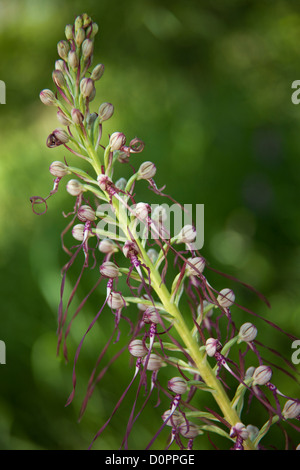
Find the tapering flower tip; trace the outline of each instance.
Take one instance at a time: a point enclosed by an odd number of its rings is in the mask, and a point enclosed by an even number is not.
[[[282,413],[284,418],[287,419],[291,419],[298,418],[300,415],[300,401],[288,399],[283,408]]]
[[[214,338],[208,338],[206,342],[206,352],[209,357],[212,357],[223,348],[219,340]]]
[[[118,251],[118,247],[117,246],[112,240],[108,239],[102,239],[104,240],[100,240],[98,247],[98,248],[101,253],[108,254],[112,254]]]
[[[187,390],[187,384],[185,380],[181,377],[174,377],[168,381],[168,389],[173,392],[177,395],[183,395]]]
[[[143,180],[148,180],[154,177],[156,173],[156,168],[155,164],[149,161],[146,161],[141,164],[139,169],[137,178],[138,180],[145,179]]]
[[[78,29],[75,36],[75,42],[77,47],[79,48],[82,44],[85,39],[85,31],[82,27]]]
[[[248,368],[247,369],[245,373],[245,379],[250,378],[253,376],[255,369],[255,368],[256,367],[252,366]]]
[[[139,250],[137,245],[135,242],[128,240],[124,243],[124,244],[122,249],[123,253],[126,258],[129,258],[131,254],[137,255],[139,252]]]
[[[141,220],[146,220],[149,216],[151,209],[149,205],[150,204],[140,202],[136,204],[133,210],[133,213],[135,217]]]
[[[103,122],[111,118],[114,112],[114,107],[111,103],[107,103],[105,102],[100,105],[98,112],[99,117],[101,122]]]
[[[68,55],[70,48],[70,47],[69,43],[65,40],[62,40],[58,42],[57,47],[58,54],[63,60],[67,61]]]
[[[109,145],[111,151],[115,151],[120,149],[125,145],[126,141],[126,137],[123,133],[119,132],[115,132],[110,136]]]
[[[57,112],[57,118],[60,123],[61,124],[65,126],[69,126],[71,123],[71,121],[65,113],[59,108]]]
[[[111,307],[113,309],[118,309],[122,308],[126,306],[126,304],[123,298],[120,293],[116,292],[111,292],[108,298],[107,302],[110,308]]]
[[[85,76],[80,82],[80,89],[81,93],[84,98],[91,98],[93,95],[95,89],[94,82],[91,78],[87,78]]]
[[[187,276],[200,276],[201,274],[204,270],[205,266],[205,262],[204,258],[200,257],[195,257],[193,258],[188,258],[187,261],[186,268],[186,272]]]
[[[91,77],[94,81],[98,81],[103,75],[105,68],[106,67],[102,64],[97,64],[93,69],[91,73]]]
[[[87,60],[93,53],[93,41],[89,39],[85,39],[82,44],[82,55],[85,60]]]
[[[90,206],[86,205],[81,205],[83,206],[79,207],[77,214],[79,220],[83,222],[91,221],[91,222],[95,220],[96,218],[96,214],[95,212]]]
[[[100,266],[99,270],[101,275],[107,278],[112,279],[117,278],[119,275],[119,270],[118,266],[114,263],[110,261],[106,261]]]
[[[179,427],[179,431],[182,436],[189,439],[193,439],[197,437],[199,434],[199,427],[193,423],[189,422],[188,423],[184,422]]]
[[[100,174],[97,178],[97,181],[99,186],[102,191],[106,191],[109,185],[112,184],[112,180],[108,176],[104,174]]]
[[[160,317],[158,312],[156,308],[154,307],[148,306],[150,307],[147,307],[143,314],[143,321],[146,323],[151,323],[158,324],[160,321]]]
[[[135,339],[131,341],[128,347],[130,354],[135,357],[141,358],[145,356],[148,352],[148,350],[145,345],[143,341],[138,339]]]
[[[87,30],[87,34],[91,40],[92,39],[95,37],[99,30],[99,27],[97,23],[93,22],[90,26],[88,26]]]
[[[233,305],[235,301],[235,296],[234,292],[230,289],[228,288],[226,288],[221,290],[217,298],[217,300],[220,305],[221,306],[227,308]]]
[[[52,78],[55,85],[59,88],[64,88],[66,85],[66,80],[62,71],[57,69],[52,72]]]
[[[162,420],[165,422],[167,426],[177,427],[184,423],[186,421],[180,412],[176,410],[171,414],[171,410],[169,409],[164,412],[162,416]]]
[[[67,165],[62,162],[58,161],[55,161],[50,165],[49,170],[52,175],[56,177],[62,177],[67,175],[71,173],[70,172],[68,169]]]
[[[179,243],[192,243],[195,239],[197,234],[195,228],[191,225],[185,225],[180,231],[178,235],[177,234],[177,238],[176,242]]]
[[[77,53],[75,52],[77,51],[70,50],[68,54],[68,63],[72,70],[76,70],[78,68],[79,64],[79,58]]]
[[[156,371],[160,369],[160,368],[164,366],[164,363],[161,358],[157,355],[153,353],[151,353],[149,357],[149,359],[147,363],[146,361],[147,357],[143,362],[144,365],[147,364],[146,367],[147,370]]]
[[[57,104],[57,101],[55,95],[52,91],[48,89],[45,89],[41,91],[39,96],[42,103],[47,106],[52,106]]]
[[[73,38],[73,25],[71,24],[67,24],[65,28],[65,35],[67,40],[72,40]]]
[[[239,437],[244,440],[248,439],[249,435],[249,432],[245,425],[243,423],[237,422],[230,430],[230,437]]]
[[[158,253],[155,249],[151,248],[147,251],[147,254],[150,260],[153,264],[157,261],[158,257]]]
[[[264,385],[269,382],[272,376],[272,370],[269,366],[264,365],[257,367],[254,371],[252,376],[253,380],[252,385]]]
[[[71,111],[71,113],[72,121],[77,125],[81,125],[84,119],[84,117],[80,110],[75,108],[74,107]]]
[[[69,194],[73,196],[78,196],[84,192],[84,188],[82,184],[77,180],[76,179],[73,179],[69,180],[66,186],[66,189]]]
[[[74,22],[74,23],[75,35],[79,29],[83,27],[83,22],[82,15],[78,15],[80,16],[77,16]]]
[[[83,241],[84,237],[84,234],[85,228],[84,224],[76,224],[72,229],[72,235],[75,239],[79,241]]]
[[[126,187],[127,183],[127,180],[123,177],[121,177],[121,178],[117,180],[115,184],[116,188],[117,188],[122,191],[124,191]]]
[[[252,323],[248,322],[245,322],[241,327],[238,334],[239,340],[240,341],[248,342],[252,342],[256,337],[257,335],[257,329]]]
[[[69,140],[69,136],[65,130],[60,128],[58,128],[53,131],[53,133],[54,137],[62,144],[64,144],[68,142]]]

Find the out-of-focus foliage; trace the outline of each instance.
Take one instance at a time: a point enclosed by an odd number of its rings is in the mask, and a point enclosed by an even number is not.
[[[253,286],[267,296],[271,304],[270,310],[249,290],[211,271],[209,279],[215,288],[233,287],[239,302],[299,337],[300,293],[300,220],[299,216],[300,140],[300,108],[291,102],[291,83],[299,78],[300,5],[296,2],[219,0],[208,2],[174,0],[170,1],[64,0],[0,0],[0,79],[5,81],[7,89],[6,105],[0,105],[1,148],[0,153],[0,250],[1,300],[0,337],[7,345],[7,365],[0,365],[0,449],[85,449],[132,377],[127,355],[114,365],[99,385],[81,423],[76,422],[87,379],[98,354],[110,333],[111,319],[103,317],[86,343],[78,371],[78,400],[68,408],[63,407],[71,389],[72,360],[67,366],[56,355],[56,320],[60,281],[60,269],[66,261],[60,245],[60,234],[66,223],[61,211],[71,209],[73,203],[63,190],[49,200],[49,212],[41,218],[31,212],[29,198],[33,195],[47,195],[53,184],[48,165],[66,154],[60,149],[48,149],[45,144],[48,135],[57,125],[55,109],[43,107],[38,96],[41,89],[52,88],[51,74],[57,57],[56,44],[64,36],[64,26],[85,10],[99,25],[94,62],[105,63],[105,73],[98,85],[94,109],[103,101],[113,102],[116,114],[104,128],[104,138],[114,130],[123,131],[130,139],[136,135],[146,143],[144,154],[135,156],[137,167],[142,157],[157,164],[157,184],[182,203],[205,203],[205,244],[202,252],[213,267],[236,277]],[[124,404],[96,448],[119,448],[133,395]],[[291,341],[258,320],[258,340],[291,359]],[[142,449],[161,424],[155,420],[150,406],[137,423],[131,447]],[[70,342],[71,354],[104,297],[92,297],[85,312],[76,324]],[[281,374],[278,389],[293,396],[299,396],[299,386]],[[245,319],[255,320],[236,308],[233,314],[238,323]],[[78,295],[83,297],[91,282],[86,275]],[[165,434],[156,445],[165,446]],[[272,444],[279,442],[280,436],[275,434]],[[204,440],[198,445],[211,448]]]

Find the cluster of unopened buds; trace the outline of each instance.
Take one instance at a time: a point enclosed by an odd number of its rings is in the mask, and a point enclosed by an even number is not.
[[[231,312],[232,307],[238,308],[234,292],[229,288],[218,290],[212,287],[207,279],[208,263],[194,245],[197,234],[194,225],[188,222],[172,238],[166,223],[167,215],[164,205],[160,204],[153,211],[147,202],[136,202],[136,183],[145,182],[157,196],[168,197],[155,183],[156,165],[150,161],[143,161],[135,171],[133,157],[144,150],[143,142],[135,137],[128,143],[123,132],[114,132],[109,136],[107,145],[103,145],[103,123],[113,116],[114,108],[111,103],[102,103],[95,113],[90,108],[96,94],[95,84],[104,74],[103,63],[92,68],[94,41],[99,27],[85,13],[65,28],[65,39],[58,42],[58,56],[52,76],[56,91],[44,90],[39,95],[44,105],[56,107],[60,126],[52,131],[45,142],[49,148],[63,147],[81,164],[74,166],[64,161],[54,161],[50,166],[50,173],[55,177],[53,188],[48,197],[31,197],[33,211],[40,214],[46,212],[48,198],[57,192],[62,179],[69,177],[65,189],[75,200],[73,212],[64,215],[70,220],[62,235],[62,245],[69,258],[62,271],[61,299],[58,310],[58,353],[63,344],[63,354],[68,361],[67,339],[73,322],[79,313],[83,314],[86,301],[94,292],[101,298],[98,285],[105,282],[106,290],[102,305],[84,334],[75,354],[73,366],[73,388],[67,402],[71,403],[75,395],[77,363],[84,340],[106,307],[114,314],[114,327],[98,358],[91,374],[80,415],[84,413],[95,387],[107,371],[107,367],[98,369],[103,356],[112,341],[118,342],[124,324],[130,328],[130,339],[125,349],[129,357],[136,359],[133,376],[107,420],[96,433],[91,446],[106,428],[121,405],[129,389],[136,383],[136,397],[129,415],[122,445],[127,450],[132,429],[147,404],[152,401],[152,393],[155,388],[165,397],[162,403],[168,403],[168,409],[159,414],[162,418],[156,433],[147,445],[147,450],[164,430],[171,428],[168,446],[174,445],[192,450],[194,440],[206,432],[218,434],[234,442],[233,449],[262,449],[260,442],[273,423],[300,418],[300,402],[280,392],[271,382],[272,370],[261,358],[256,341],[257,329],[250,321],[237,327],[238,317]],[[268,411],[267,425],[260,427],[242,424],[247,417],[243,410],[246,393],[250,402],[253,397]],[[84,270],[99,269],[98,279],[70,317],[71,306]],[[82,268],[66,304],[64,288],[67,274],[80,255],[83,259]],[[123,178],[114,179],[114,167],[129,162],[134,174],[127,180]],[[212,394],[217,406],[215,411],[204,406],[206,393]],[[226,391],[228,377],[236,386],[235,396],[231,400]],[[254,353],[258,366],[249,365],[245,373],[247,352]],[[240,347],[239,364],[229,358],[232,347]],[[172,377],[159,379],[160,369],[177,371]],[[75,241],[75,246],[66,247],[65,238],[70,231]],[[273,394],[275,406],[271,404],[263,390],[264,385]],[[138,402],[143,388],[146,396],[138,410]],[[142,227],[143,238],[137,234],[137,226]],[[173,281],[169,288],[166,279],[173,275]],[[111,363],[123,352],[123,348],[112,358]],[[123,275],[122,289],[118,290],[119,280]],[[168,261],[171,255],[175,256],[173,265]],[[109,214],[103,208],[103,204],[111,209]],[[37,212],[37,205],[43,205],[43,210]]]

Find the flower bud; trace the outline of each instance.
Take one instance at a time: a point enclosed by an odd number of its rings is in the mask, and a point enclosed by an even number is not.
[[[82,54],[85,60],[86,59],[87,59],[92,55],[93,51],[93,41],[92,41],[89,39],[85,39],[82,44]]]
[[[73,225],[72,231],[72,235],[75,239],[79,241],[83,241],[84,237],[84,232],[85,228],[84,224],[78,224],[74,226]]]
[[[85,76],[80,82],[80,89],[81,93],[84,98],[90,98],[94,92],[95,88],[94,85],[94,81],[90,78],[86,78]]]
[[[190,258],[187,260],[188,262],[186,265],[186,272],[187,276],[199,276],[203,271],[205,267],[205,262],[204,258],[200,257],[193,257],[195,258]]]
[[[121,177],[121,178],[117,180],[115,184],[116,188],[117,188],[122,191],[124,191],[126,187],[127,183],[127,180],[125,178]]]
[[[54,70],[52,74],[52,77],[53,81],[58,88],[64,88],[66,85],[66,81],[63,72],[60,70]]]
[[[150,209],[151,211],[149,204],[143,203],[142,202],[136,204],[133,211],[135,217],[141,220],[145,220],[149,217]]]
[[[123,253],[126,258],[129,258],[130,254],[132,254],[136,255],[140,252],[136,243],[129,240],[127,240],[124,244],[122,249]]]
[[[98,114],[101,122],[108,120],[113,115],[114,111],[114,106],[110,103],[102,103],[99,108]]]
[[[151,355],[150,353],[149,359],[147,363],[146,369],[149,370],[154,371],[158,370],[164,365],[162,359],[157,355],[153,353]],[[144,359],[143,363],[145,364],[146,362]]]
[[[69,140],[69,136],[66,131],[60,128],[58,128],[53,131],[53,133],[54,137],[62,144],[64,144],[68,142]]]
[[[94,112],[92,113],[87,114],[86,119],[86,121],[88,128],[91,128],[98,116],[98,114]]]
[[[108,298],[107,302],[110,308],[111,307],[113,309],[119,309],[126,306],[125,302],[123,298],[120,293],[115,292],[111,292]]]
[[[195,228],[191,225],[187,225],[183,227],[177,236],[177,243],[191,243],[195,240],[196,236],[196,232]]]
[[[77,180],[76,179],[72,179],[70,180],[69,180],[66,186],[66,189],[69,194],[73,196],[77,196],[83,193],[84,192],[84,188],[82,184]]]
[[[158,257],[158,253],[155,249],[151,248],[147,251],[147,254],[150,260],[153,264],[157,261]]]
[[[254,370],[253,377],[253,385],[264,385],[270,381],[272,374],[272,370],[269,366],[263,365],[258,367]]]
[[[170,409],[166,411],[165,411],[162,416],[163,421],[167,423],[165,424],[168,426],[176,427],[185,422],[185,420],[181,413],[179,411],[175,410],[171,415],[171,411]],[[169,420],[168,418],[169,416]]]
[[[82,28],[83,24],[82,16],[80,15],[78,16],[77,16],[74,23],[75,33],[76,34],[79,29]]]
[[[71,116],[74,123],[74,124],[79,125],[83,122],[84,117],[80,110],[75,108],[74,107],[71,111]]]
[[[177,394],[180,395],[184,394],[187,390],[187,384],[185,380],[181,377],[174,377],[168,381],[168,388],[177,395]]]
[[[199,427],[194,424],[190,422],[187,423],[185,422],[179,426],[179,431],[182,436],[188,438],[188,439],[192,439],[198,436],[199,432]]]
[[[58,42],[57,46],[57,50],[59,55],[62,59],[66,61],[68,56],[68,53],[70,49],[70,46],[68,42],[64,40],[62,40]]]
[[[41,91],[39,96],[40,98],[40,99],[44,105],[49,106],[56,105],[57,103],[57,101],[55,95],[52,91],[48,89],[45,89]]]
[[[78,219],[83,222],[89,221],[93,221],[96,219],[96,215],[95,212],[90,206],[86,205],[82,205],[78,210],[77,216],[78,214]]]
[[[92,71],[91,76],[91,78],[95,81],[99,80],[102,76],[104,72],[104,65],[102,64],[97,64]]]
[[[91,17],[86,13],[84,13],[81,15],[82,19],[83,27],[87,27],[92,22]]]
[[[65,114],[61,109],[58,109],[57,113],[57,117],[60,123],[65,126],[69,126],[71,123],[71,121]]]
[[[233,291],[231,289],[226,288],[222,290],[221,290],[217,298],[217,300],[220,305],[221,306],[227,308],[234,304],[235,299],[235,295]]]
[[[55,70],[59,70],[60,71],[64,74],[66,72],[65,63],[62,59],[60,59],[55,61]]]
[[[100,241],[98,247],[99,251],[106,254],[112,254],[118,251],[118,247],[117,246],[112,240],[108,239],[104,239]]]
[[[137,305],[137,306],[139,310],[144,312],[145,311],[146,311],[149,306],[150,305],[140,302]],[[149,295],[146,294],[141,297],[141,300],[145,300],[149,301],[151,300],[149,296]]]
[[[296,400],[292,400],[290,399],[285,403],[282,413],[285,419],[290,419],[297,418],[299,415],[300,417],[300,402]]]
[[[99,268],[101,275],[107,278],[112,279],[117,278],[119,275],[119,269],[114,262],[106,261]]]
[[[120,132],[114,132],[110,137],[109,144],[111,151],[119,150],[120,148],[124,146],[126,142],[126,138],[124,134]]]
[[[66,166],[63,162],[57,161],[55,161],[50,165],[49,170],[52,175],[56,177],[62,177],[67,175],[71,173],[70,172],[68,169],[67,164]]]
[[[185,422],[185,420],[181,413],[178,412],[180,411],[175,410],[172,414],[171,410],[166,410],[162,416],[162,420],[166,422],[166,426],[170,426],[175,427],[179,426]],[[171,417],[170,415],[171,413]]]
[[[259,433],[259,428],[250,424],[249,426],[248,424],[246,428],[249,434],[249,439],[253,442]]]
[[[250,378],[253,376],[255,369],[255,367],[251,366],[248,368],[247,369],[245,373],[245,379]]]
[[[76,70],[78,68],[79,64],[79,59],[77,53],[74,51],[70,51],[68,54],[68,63],[72,70]]]
[[[143,179],[148,180],[152,178],[153,178],[156,173],[156,167],[153,162],[147,161],[142,163],[138,171],[138,175],[137,179],[139,180]]]
[[[99,28],[97,23],[93,22],[89,27],[88,30],[89,28],[89,35],[90,39],[93,39],[98,32]]]
[[[209,357],[212,357],[223,348],[219,340],[217,339],[212,338],[208,338],[206,342],[206,352]]]
[[[253,341],[255,338],[257,334],[257,328],[251,323],[247,322],[242,325],[239,331],[239,335],[238,333],[239,339],[240,341],[249,342]]]
[[[106,191],[109,186],[109,185],[113,184],[111,178],[110,179],[107,175],[101,174],[99,176],[98,174],[97,181],[99,186],[102,191]]]
[[[73,38],[73,25],[69,24],[67,24],[65,28],[65,35],[67,40],[72,40]]]
[[[244,424],[239,422],[240,423],[236,423],[233,427],[231,427],[230,433],[230,437],[239,437],[245,440],[249,437],[249,432]]]
[[[75,42],[77,47],[80,47],[83,42],[85,39],[85,30],[83,28],[79,28],[76,33],[75,38]]]
[[[147,354],[148,350],[144,344],[142,340],[136,339],[132,341],[131,341],[128,347],[129,351],[132,356],[140,358],[145,356]]]
[[[154,307],[149,306],[144,310],[143,317],[143,321],[146,323],[152,323],[157,324],[160,322],[160,318],[156,308]]]

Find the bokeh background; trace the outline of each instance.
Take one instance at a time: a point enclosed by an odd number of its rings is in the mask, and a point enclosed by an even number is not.
[[[0,339],[6,343],[7,363],[0,366],[0,449],[85,449],[127,385],[132,373],[126,357],[112,367],[98,387],[82,421],[77,423],[78,413],[88,377],[101,346],[110,334],[111,320],[103,318],[86,344],[78,372],[78,395],[71,406],[64,407],[71,388],[72,361],[67,365],[56,354],[56,324],[60,282],[60,269],[67,260],[60,246],[60,234],[66,223],[61,211],[71,209],[73,203],[63,189],[50,200],[48,214],[38,217],[32,213],[29,198],[34,195],[48,195],[53,180],[47,169],[51,162],[64,156],[62,149],[48,149],[45,144],[48,135],[57,125],[55,109],[44,107],[39,100],[40,89],[53,87],[51,75],[57,55],[56,44],[64,35],[64,24],[73,22],[77,15],[86,12],[99,24],[94,61],[105,64],[105,73],[98,85],[95,109],[103,101],[113,102],[116,113],[104,129],[106,133],[119,129],[131,138],[139,136],[146,144],[144,154],[133,158],[151,160],[158,166],[157,184],[182,203],[205,204],[205,243],[202,252],[213,267],[252,285],[266,296],[272,305],[270,309],[254,294],[243,286],[211,272],[208,279],[218,289],[231,286],[236,292],[239,302],[298,337],[300,333],[300,220],[299,216],[300,150],[300,107],[291,103],[292,82],[300,78],[299,51],[300,29],[300,6],[297,2],[253,0],[180,1],[54,0],[0,0],[0,77],[7,85],[6,104],[0,106],[0,215],[0,287],[1,291]],[[137,423],[131,447],[142,449],[159,427],[162,408],[158,408],[156,421],[151,406]],[[117,449],[123,436],[130,403],[129,399],[94,448]],[[291,340],[258,320],[259,339],[290,360],[292,352]],[[70,356],[102,299],[95,295],[70,337]],[[299,398],[299,385],[281,374],[279,389]],[[237,322],[254,319],[237,309],[234,314]],[[278,431],[265,445],[282,445]],[[90,284],[86,278],[81,285],[79,299]],[[208,441],[199,440],[198,448],[213,448]],[[157,447],[165,445],[166,434],[157,440]],[[291,434],[296,445],[299,440],[295,432]],[[279,364],[284,368],[286,364],[278,357]]]

